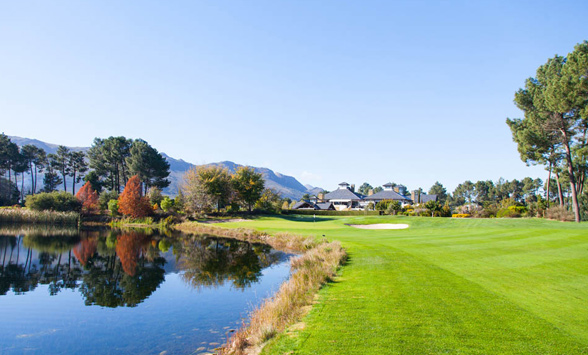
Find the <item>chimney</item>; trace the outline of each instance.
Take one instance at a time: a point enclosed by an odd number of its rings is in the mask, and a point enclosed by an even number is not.
[[[373,189],[369,189],[368,194],[368,196],[372,196],[374,194],[374,190]]]
[[[419,204],[420,202],[420,192],[417,190],[413,190],[411,194],[411,199],[412,199],[414,204]]]
[[[324,192],[323,194],[322,192],[318,194],[318,199],[321,203],[324,199]]]
[[[355,184],[351,184],[350,186],[350,190],[353,192],[355,192]]]
[[[397,186],[392,189],[397,193],[399,193],[399,187]]]

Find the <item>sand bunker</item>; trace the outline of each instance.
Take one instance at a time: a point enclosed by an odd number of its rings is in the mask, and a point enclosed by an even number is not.
[[[409,224],[380,224],[360,225],[350,225],[352,224],[348,225],[355,228],[364,229],[404,229],[409,228]]]

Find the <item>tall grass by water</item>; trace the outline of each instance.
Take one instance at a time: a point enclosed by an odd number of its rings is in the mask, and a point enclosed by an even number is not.
[[[339,267],[346,261],[347,255],[345,251],[338,242],[329,242],[323,238],[308,237],[286,233],[277,233],[273,235],[253,230],[240,228],[236,229],[228,229],[187,222],[175,227],[185,232],[218,235],[253,242],[267,243],[275,249],[296,251],[304,253],[292,261],[291,266],[293,273],[289,280],[282,285],[276,294],[250,313],[249,323],[235,333],[219,351],[218,354],[231,354],[240,355],[255,352],[266,342],[283,331],[289,326],[299,321],[306,314],[314,300],[314,296],[319,289],[335,276]]]
[[[37,224],[60,225],[78,225],[80,221],[80,214],[76,212],[67,212],[45,211],[36,211],[24,208],[2,208],[0,211],[0,223],[22,223]]]

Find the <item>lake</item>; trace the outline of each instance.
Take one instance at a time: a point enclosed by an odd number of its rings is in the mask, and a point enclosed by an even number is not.
[[[225,342],[228,336],[245,322],[249,312],[277,290],[290,274],[289,260],[293,255],[275,250],[268,246],[209,236],[189,236],[174,232],[165,234],[155,231],[87,230],[47,228],[11,227],[0,227],[0,352],[6,354],[36,353],[41,354],[121,354],[198,354],[211,352]]]

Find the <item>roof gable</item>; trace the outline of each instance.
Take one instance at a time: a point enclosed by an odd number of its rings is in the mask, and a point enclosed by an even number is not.
[[[329,193],[324,196],[324,199],[329,200],[361,200],[364,196],[356,193],[355,193],[348,189],[344,188],[345,189],[338,189]]]
[[[402,200],[410,201],[410,198],[409,198],[398,193],[392,190],[383,190],[379,192],[365,198],[367,200],[395,200],[404,201]]]

